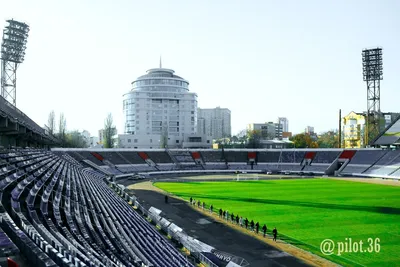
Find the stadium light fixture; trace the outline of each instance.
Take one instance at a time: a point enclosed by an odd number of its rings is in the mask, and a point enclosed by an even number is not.
[[[375,137],[379,134],[380,130],[381,109],[380,108],[380,82],[383,78],[383,63],[382,48],[378,47],[371,49],[364,49],[362,52],[363,74],[363,79],[367,84],[367,106],[366,123],[366,127],[364,133],[365,145],[374,140]]]
[[[16,106],[16,72],[19,64],[23,62],[25,57],[25,53],[28,35],[29,33],[29,27],[26,23],[20,22],[12,19],[5,21],[9,24],[4,28],[1,49],[1,58],[2,62],[1,69],[1,96],[13,105]]]

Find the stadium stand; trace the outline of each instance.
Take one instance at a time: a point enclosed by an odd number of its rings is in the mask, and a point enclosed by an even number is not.
[[[235,151],[235,153],[229,153],[225,150],[224,152],[225,156],[225,160],[228,162],[240,162],[247,163],[248,161],[248,152],[246,151]]]
[[[312,162],[315,163],[329,164],[333,162],[336,158],[337,159],[341,151],[317,151],[315,157]]]
[[[329,171],[336,162],[340,162],[335,173],[339,175],[362,175],[369,176],[373,174],[380,174],[384,176],[391,176],[398,168],[397,164],[400,159],[399,152],[379,149],[344,150],[340,149],[286,149],[282,150],[276,149],[236,149],[214,150],[209,149],[191,150],[174,149],[170,150],[156,149],[144,151],[115,149],[105,151],[101,149],[97,150],[77,151],[67,149],[62,151],[53,151],[59,153],[66,153],[72,158],[79,162],[86,156],[101,166],[105,167],[104,161],[100,163],[98,159],[92,155],[94,151],[113,163],[118,171],[112,170],[109,171],[117,175],[119,170],[123,174],[146,172],[168,171],[213,170],[217,171],[221,170],[244,171],[249,170],[261,172],[268,171],[296,173],[312,173],[319,174],[334,173]],[[383,161],[386,165],[382,165]]]
[[[153,162],[157,164],[170,163],[170,164],[174,163],[170,156],[166,151],[162,150],[160,151],[148,151],[147,153],[150,159],[152,159]]]
[[[396,171],[400,166],[400,150],[396,150],[398,151],[389,151],[383,156],[374,164],[365,171],[364,174],[370,175],[385,176],[389,176],[391,173],[395,176],[399,176],[399,173],[396,173]]]
[[[173,157],[174,162],[179,163],[194,163],[194,160],[189,150],[179,150],[173,149],[175,150],[167,150],[167,151],[171,157],[172,159]]]
[[[383,150],[377,150],[373,149],[375,150],[360,150],[356,151],[354,155],[351,157],[350,161],[342,171],[343,174],[362,173],[365,171],[372,165],[387,153],[387,151]]]
[[[0,135],[4,132],[7,134],[0,136],[0,146],[9,147],[42,147],[44,148],[50,145],[59,145],[60,141],[38,125],[24,113],[1,96],[0,97]]]
[[[0,249],[0,253],[6,253],[12,256],[22,252],[33,266],[143,266],[193,266],[181,254],[142,217],[133,210],[131,206],[115,194],[104,181],[105,176],[95,171],[90,170],[48,151],[34,150],[26,151],[3,151],[0,155],[2,167],[0,173]],[[79,153],[90,157],[91,153]]]
[[[122,157],[128,161],[128,163],[133,164],[142,164],[146,163],[138,154],[137,152],[133,151],[119,151],[115,153],[117,153],[121,155],[121,157]]]
[[[118,153],[111,153],[106,151],[104,152],[97,153],[97,154],[102,156],[105,159],[113,163],[114,165],[129,164],[129,162],[125,159]]]
[[[258,154],[258,162],[271,163],[278,163],[280,158],[281,151],[267,151],[263,150],[265,151],[259,151]]]
[[[199,152],[201,153],[201,154],[207,165],[207,162],[225,162],[225,159],[223,155],[222,150],[204,150]]]

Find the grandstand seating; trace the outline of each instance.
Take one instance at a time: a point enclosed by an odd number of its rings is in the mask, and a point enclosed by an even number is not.
[[[311,150],[303,149],[265,150],[267,149],[251,150],[235,150],[231,149],[219,150],[186,150],[174,149],[168,150],[157,149],[153,150],[141,151],[118,150],[110,152],[101,150],[96,152],[115,165],[117,170],[109,170],[115,174],[121,173],[165,171],[188,170],[258,170],[263,171],[272,170],[286,172],[306,172],[325,173],[335,160],[348,161],[341,172],[344,175],[362,174],[369,175],[390,175],[397,170],[397,163],[400,167],[400,152],[374,149],[358,150],[326,149],[317,149]],[[69,160],[73,158],[77,161],[82,160],[85,156],[100,165],[105,164],[97,159],[90,151],[66,151],[69,155]],[[254,160],[254,166],[245,166]]]
[[[342,170],[342,174],[362,173],[364,172],[372,165],[387,153],[387,151],[383,150],[358,150],[350,160],[349,164]]]
[[[124,164],[130,164],[129,161],[128,161],[122,157],[119,153],[107,152],[98,152],[103,158],[109,161],[115,165]]]
[[[287,151],[282,151],[281,153],[279,162],[286,163],[292,163],[296,162],[295,159],[295,151],[293,150],[289,151],[289,150]]]
[[[194,160],[189,150],[168,150],[169,155],[173,158],[175,162],[180,163],[194,163]]]
[[[205,151],[201,151],[201,154],[207,165],[207,162],[225,162],[224,156],[221,150],[207,150],[209,151],[203,150]]]
[[[241,162],[246,163],[248,160],[248,152],[246,151],[238,151],[234,153],[224,153],[225,155],[225,160],[228,162]]]
[[[173,163],[173,161],[169,155],[166,151],[162,151],[156,152],[152,151],[148,151],[147,153],[150,159],[151,158],[156,164],[167,163]]]
[[[271,162],[276,163],[274,162],[279,162],[280,157],[281,153],[281,151],[262,151],[258,152],[258,162],[263,162],[267,163]]]
[[[382,176],[387,176],[391,174],[393,174],[393,176],[400,176],[396,171],[400,166],[400,151],[398,150],[396,151],[387,151],[387,153],[382,156],[378,161],[365,171],[364,174]]]
[[[324,151],[320,150],[322,151],[317,151],[315,157],[312,162],[314,163],[318,163],[327,164],[332,163],[339,155],[341,151]]]
[[[115,152],[118,153],[122,157],[127,160],[130,164],[142,164],[146,163],[138,154],[137,152],[131,151],[121,151],[119,152]]]
[[[22,252],[33,266],[140,266],[144,264],[148,266],[192,266],[181,254],[142,217],[138,214],[123,200],[112,191],[104,181],[104,175],[83,167],[75,162],[68,156],[57,156],[49,151],[8,151],[0,154],[1,163],[0,180],[0,254],[14,255]],[[107,158],[121,160],[114,155],[104,154]],[[79,154],[90,157],[91,153],[85,153],[80,150]]]

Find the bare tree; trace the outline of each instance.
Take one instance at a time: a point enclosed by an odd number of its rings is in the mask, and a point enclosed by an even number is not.
[[[54,135],[56,129],[55,114],[54,110],[52,111],[51,111],[48,117],[48,124],[47,126],[50,134],[53,135]]]
[[[63,113],[61,113],[59,119],[59,127],[58,129],[59,137],[63,143],[65,142],[66,138],[66,121],[65,117]]]
[[[113,148],[114,146],[114,140],[113,136],[118,133],[117,132],[116,128],[113,124],[113,118],[111,113],[110,112],[107,116],[106,120],[105,120],[103,140],[104,148]]]
[[[168,124],[167,122],[163,122],[162,128],[162,132],[160,138],[161,138],[160,140],[160,144],[161,148],[167,148],[168,146]]]

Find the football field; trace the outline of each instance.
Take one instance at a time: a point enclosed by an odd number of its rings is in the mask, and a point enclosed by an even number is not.
[[[262,225],[267,224],[269,234],[273,228],[277,226],[279,239],[345,266],[397,266],[400,261],[400,187],[340,180],[322,179],[294,179],[290,180],[227,181],[221,182],[156,182],[155,186],[187,200],[191,197],[208,205],[212,204],[215,210],[221,208],[251,221],[258,222]]]

